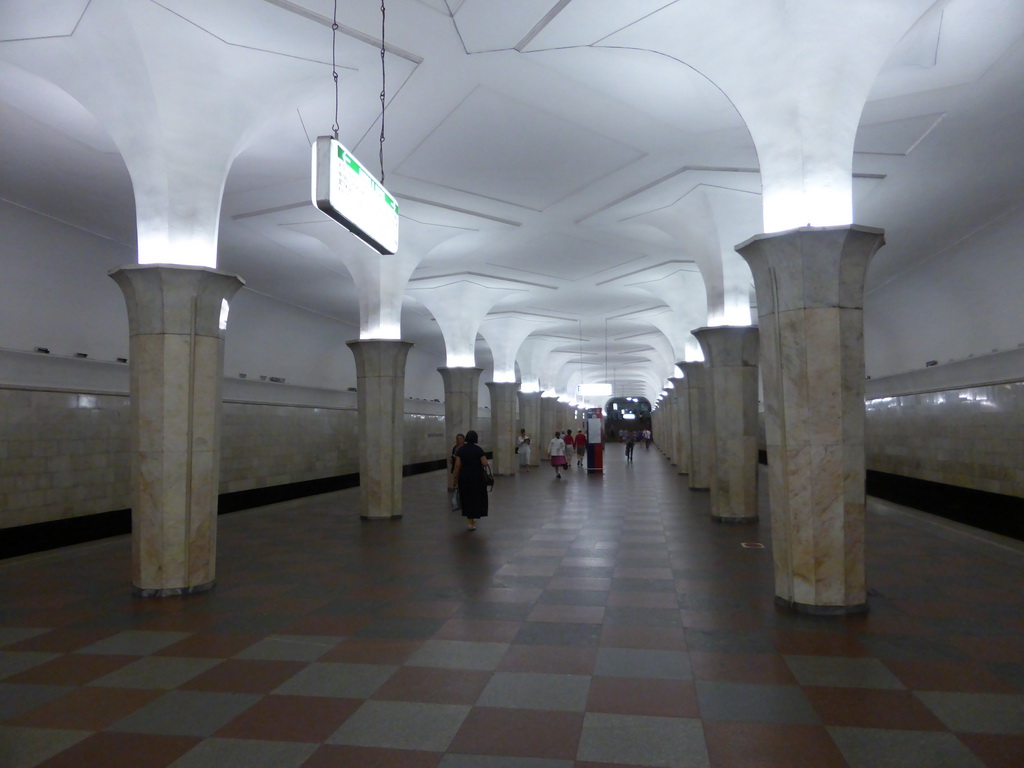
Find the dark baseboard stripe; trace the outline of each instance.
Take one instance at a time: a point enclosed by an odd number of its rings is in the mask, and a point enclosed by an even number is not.
[[[971,489],[903,476],[867,470],[866,490],[869,495],[994,533],[1024,541],[1024,498]]]
[[[89,542],[131,533],[131,509],[123,509],[78,517],[14,527],[0,530],[0,560]],[[332,477],[222,494],[218,498],[218,514],[226,514],[359,486],[358,472]],[[403,476],[410,476],[445,468],[446,459],[403,466]]]

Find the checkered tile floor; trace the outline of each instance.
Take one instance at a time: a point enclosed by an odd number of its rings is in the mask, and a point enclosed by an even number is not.
[[[202,596],[142,600],[130,598],[128,538],[0,563],[0,767],[303,768],[591,768],[602,766],[873,768],[896,766],[1020,768],[1024,760],[1024,546],[872,500],[867,542],[871,612],[864,617],[814,618],[783,612],[774,606],[767,503],[758,526],[723,526],[709,519],[708,494],[693,492],[654,446],[627,465],[613,449],[602,477],[571,469],[558,481],[547,467],[498,480],[489,515],[472,534],[449,508],[441,472],[406,479],[403,521],[360,523],[356,489],[221,517],[217,589]]]

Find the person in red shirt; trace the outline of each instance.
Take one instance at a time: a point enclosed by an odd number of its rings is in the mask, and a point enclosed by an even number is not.
[[[587,440],[582,430],[579,430],[574,439],[574,443],[578,466],[583,468],[583,462],[586,456],[586,448]]]
[[[574,450],[574,441],[571,428],[566,431],[563,439],[565,444],[564,451],[566,462],[566,468],[571,467],[572,457]]]

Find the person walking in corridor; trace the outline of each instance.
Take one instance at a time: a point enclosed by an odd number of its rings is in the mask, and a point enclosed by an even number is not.
[[[485,453],[478,445],[478,433],[474,430],[468,430],[465,436],[465,443],[456,453],[454,474],[462,506],[462,516],[467,519],[467,529],[475,532],[477,520],[488,515],[488,496],[487,485],[488,463]]]
[[[549,442],[548,449],[551,465],[555,470],[556,474],[556,478],[561,479],[560,468],[566,465],[565,450],[565,442],[561,437],[559,431],[555,431],[554,436]]]

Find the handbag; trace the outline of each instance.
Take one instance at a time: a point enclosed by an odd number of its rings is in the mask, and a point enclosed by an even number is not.
[[[456,488],[451,495],[451,507],[452,511],[457,511],[461,509],[461,499],[460,494],[458,489]]]
[[[495,479],[493,475],[489,464],[486,468],[485,482],[489,492],[493,490]]]

